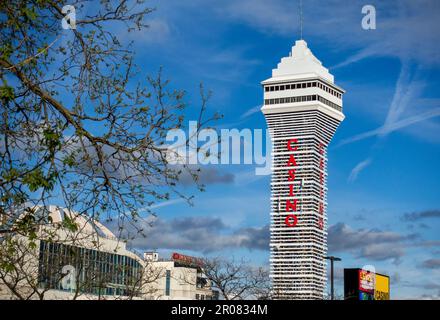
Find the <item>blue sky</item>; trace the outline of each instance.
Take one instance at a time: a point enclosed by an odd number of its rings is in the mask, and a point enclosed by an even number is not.
[[[440,75],[440,24],[439,19],[440,5],[439,1],[326,1],[304,0],[304,37],[312,51],[335,76],[335,82],[347,91],[344,97],[345,118],[329,147],[328,188],[329,254],[340,256],[336,274],[337,293],[343,294],[342,268],[374,265],[377,271],[391,276],[391,298],[440,298],[440,172],[438,168],[440,157]],[[143,74],[154,74],[161,65],[174,86],[188,91],[189,120],[196,120],[194,111],[199,106],[198,85],[201,81],[213,94],[208,107],[225,115],[218,126],[257,129],[266,129],[263,115],[257,110],[263,98],[260,82],[268,78],[282,57],[287,56],[293,43],[299,36],[298,2],[277,0],[207,1],[198,0],[186,1],[147,1],[158,9],[146,19],[151,29],[127,35],[121,32],[122,38],[135,41],[137,61]],[[137,239],[133,245],[141,250],[158,249],[165,255],[175,251],[196,255],[219,255],[244,257],[259,265],[268,265],[268,242],[270,176],[254,176],[254,165],[219,165],[208,168],[204,176],[208,191],[199,194],[187,183],[182,188],[196,196],[192,207],[176,198],[155,208],[159,218],[147,238]],[[377,30],[361,29],[362,6],[373,4],[377,11]]]

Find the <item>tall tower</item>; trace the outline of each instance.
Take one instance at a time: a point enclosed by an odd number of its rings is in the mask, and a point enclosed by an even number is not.
[[[273,150],[272,157],[270,250],[271,274],[274,297],[280,299],[322,299],[326,286],[327,220],[326,212],[327,202],[326,194],[327,170],[327,148],[339,124],[344,118],[342,111],[342,97],[344,90],[334,84],[334,78],[309,49],[305,41],[300,40],[295,43],[289,56],[282,58],[276,69],[272,69],[272,77],[262,82],[264,89],[264,104],[261,110],[264,113],[272,140]]]

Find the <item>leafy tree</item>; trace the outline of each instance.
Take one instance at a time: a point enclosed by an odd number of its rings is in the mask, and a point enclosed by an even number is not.
[[[121,38],[121,28],[128,32],[148,28],[146,17],[155,9],[147,7],[142,1],[108,1],[92,2],[80,0],[70,2],[76,13],[76,29],[62,29],[64,1],[48,0],[19,1],[0,0],[0,234],[17,233],[36,236],[36,227],[49,222],[47,214],[35,214],[37,208],[53,203],[96,219],[118,219],[121,231],[124,223],[135,223],[140,214],[139,209],[144,207],[149,214],[149,206],[177,195],[190,201],[191,195],[183,194],[178,183],[183,174],[190,174],[198,188],[203,188],[198,178],[199,169],[172,165],[167,160],[168,151],[165,146],[165,136],[170,129],[184,128],[186,107],[184,91],[171,88],[169,81],[163,79],[161,70],[155,77],[147,76],[145,80],[138,80],[139,68],[135,65],[132,44],[125,45]],[[206,116],[206,105],[208,98],[202,87],[199,128],[219,118],[218,114]],[[63,227],[75,228],[74,224],[67,222]]]
[[[169,81],[163,79],[161,67],[157,75],[140,77],[140,69],[134,62],[133,43],[124,44],[122,38],[129,32],[148,29],[148,15],[155,10],[147,6],[140,0],[95,2],[78,0],[68,3],[75,9],[76,19],[66,18],[64,2],[56,0],[0,0],[0,245],[0,279],[18,299],[27,299],[35,297],[43,298],[47,288],[41,288],[38,278],[38,267],[27,260],[38,261],[39,239],[48,242],[66,241],[56,229],[75,235],[70,244],[75,244],[82,232],[75,220],[66,216],[61,223],[52,223],[48,205],[54,204],[93,220],[117,220],[120,236],[127,222],[135,226],[142,210],[149,214],[155,214],[149,209],[153,204],[178,196],[190,201],[192,196],[180,190],[179,181],[183,175],[190,175],[199,189],[204,190],[198,178],[200,169],[184,165],[171,165],[168,160],[171,152],[166,148],[165,139],[169,130],[185,128],[186,115],[185,91],[173,89]],[[218,114],[206,115],[208,97],[201,85],[201,105],[196,116],[199,121],[199,129],[220,117]],[[62,19],[73,28],[62,29]]]

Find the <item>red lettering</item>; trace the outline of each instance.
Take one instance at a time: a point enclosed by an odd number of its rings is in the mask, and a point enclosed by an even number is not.
[[[289,196],[293,197],[294,195],[294,185],[292,184],[290,185],[289,186],[289,192],[290,190],[289,195]]]
[[[297,199],[291,200],[286,200],[286,212],[291,212],[289,211],[297,212]],[[293,214],[288,214],[285,219],[285,224],[290,227],[296,226],[297,222],[297,216]],[[287,147],[288,151],[298,151],[298,140],[294,138],[287,141]],[[294,154],[290,154],[287,166],[293,167],[297,166],[296,160]],[[295,181],[295,169],[288,169],[288,181]],[[289,196],[294,198],[294,185],[290,183],[289,188]]]
[[[296,166],[297,164],[295,158],[293,154],[291,154],[289,159],[288,166]]]
[[[292,214],[288,214],[290,215],[287,215],[285,219],[285,223],[288,227],[292,227],[296,226],[297,222],[297,216]]]
[[[319,218],[318,223],[319,228],[322,229],[323,229],[323,219],[321,218]]]
[[[294,198],[293,203],[288,199],[286,202],[286,210],[287,212],[292,211],[296,212],[297,210],[297,199],[295,199]]]
[[[287,145],[287,149],[290,151],[296,151],[298,150],[298,146],[296,144],[293,148],[292,146],[292,143],[298,144],[298,140],[296,139],[289,139]]]
[[[295,177],[295,169],[289,169],[288,174],[289,174],[288,181],[294,181]]]

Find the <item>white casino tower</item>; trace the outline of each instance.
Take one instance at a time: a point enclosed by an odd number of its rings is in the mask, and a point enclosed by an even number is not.
[[[300,40],[295,43],[289,56],[282,58],[276,69],[272,69],[272,77],[262,82],[264,89],[264,104],[261,110],[265,116],[272,140],[273,150],[271,189],[271,234],[270,239],[271,259],[271,275],[274,297],[280,299],[322,299],[326,288],[327,220],[326,212],[327,202],[327,147],[339,124],[344,118],[342,111],[342,97],[344,90],[334,84],[334,78],[309,49],[305,41]]]

